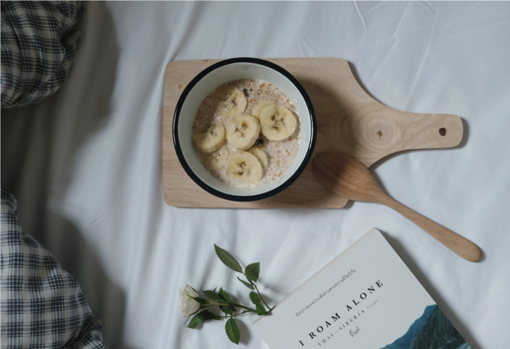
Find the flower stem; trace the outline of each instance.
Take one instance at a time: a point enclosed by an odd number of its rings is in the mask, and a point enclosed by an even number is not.
[[[222,319],[225,319],[232,318],[244,315],[253,311],[244,310],[246,311],[243,311],[237,314],[232,314],[221,316]]]
[[[256,313],[256,310],[236,303],[232,303],[232,305],[245,309],[248,311]],[[210,306],[211,305],[226,306],[228,307],[230,305],[227,303],[221,303],[213,301],[209,301]]]
[[[269,306],[264,299],[258,288],[254,282],[250,281],[251,283],[255,288],[260,298],[265,305],[268,309],[269,313],[270,312],[274,309],[270,307]]]
[[[231,303],[235,306],[248,310],[248,311],[256,313],[256,310],[242,305],[234,303]]]

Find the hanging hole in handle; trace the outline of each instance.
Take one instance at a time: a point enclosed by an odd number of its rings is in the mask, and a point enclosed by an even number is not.
[[[441,128],[439,129],[439,133],[441,136],[445,136],[447,132],[446,128]]]

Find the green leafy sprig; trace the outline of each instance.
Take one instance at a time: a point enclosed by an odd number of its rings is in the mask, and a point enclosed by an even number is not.
[[[234,271],[243,275],[245,279],[237,277],[240,282],[250,290],[249,297],[254,306],[247,306],[236,303],[231,297],[223,288],[210,290],[202,290],[204,297],[200,297],[187,296],[187,297],[200,304],[199,310],[191,319],[187,327],[194,329],[201,323],[211,320],[220,320],[227,319],[225,326],[225,330],[228,337],[234,344],[239,344],[240,338],[240,332],[235,318],[248,313],[254,313],[260,316],[268,315],[275,307],[270,307],[264,299],[256,284],[258,280],[260,272],[260,263],[253,263],[248,265],[244,270],[236,259],[230,253],[218,246],[214,245],[217,256],[225,265]],[[217,306],[226,315],[216,315],[208,310],[201,310],[212,306]]]

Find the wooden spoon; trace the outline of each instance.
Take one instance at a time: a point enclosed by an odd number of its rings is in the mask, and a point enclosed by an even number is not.
[[[336,152],[321,152],[314,157],[312,164],[314,172],[320,181],[328,190],[351,200],[373,202],[385,205],[400,213],[428,233],[437,240],[461,257],[472,262],[476,262],[480,260],[481,256],[481,251],[475,244],[461,236],[414,211],[391,198],[383,192],[375,181],[367,167],[359,161],[348,155]]]

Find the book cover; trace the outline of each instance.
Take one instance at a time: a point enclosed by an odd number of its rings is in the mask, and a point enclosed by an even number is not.
[[[311,348],[389,349],[417,349],[424,348],[469,349],[470,347],[382,235],[377,229],[372,229],[350,247],[277,304],[271,315],[260,318],[253,325],[272,349]]]

